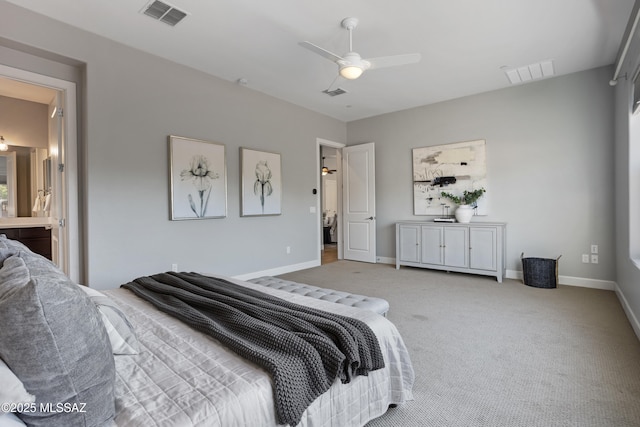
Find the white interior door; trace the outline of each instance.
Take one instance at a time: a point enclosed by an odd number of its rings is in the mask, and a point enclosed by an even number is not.
[[[375,263],[376,259],[375,180],[375,159],[374,142],[359,145],[344,147],[342,151],[343,157],[343,189],[344,259]]]
[[[58,94],[57,98],[49,106],[49,150],[51,161],[51,166],[50,171],[51,177],[51,199],[50,214],[52,226],[51,234],[52,238],[52,261],[63,271],[68,272],[67,254],[65,226],[66,210],[65,202],[66,190],[64,183],[64,165],[64,158],[65,154],[63,140],[63,130],[61,108],[62,97]]]

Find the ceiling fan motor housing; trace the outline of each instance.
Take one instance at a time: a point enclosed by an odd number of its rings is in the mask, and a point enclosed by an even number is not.
[[[359,22],[358,18],[352,17],[348,17],[343,19],[341,23],[342,27],[348,30],[352,30],[356,28]]]

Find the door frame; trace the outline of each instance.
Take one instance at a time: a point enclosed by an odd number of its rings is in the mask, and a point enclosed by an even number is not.
[[[337,244],[337,259],[343,259],[342,232],[342,170],[340,161],[336,172],[337,190],[337,232]],[[322,237],[322,190],[316,193],[316,224],[317,252],[317,260],[321,265]],[[320,171],[321,159],[321,146],[335,148],[338,152],[338,156],[341,156],[341,150],[346,144],[320,138],[316,138],[316,171]],[[320,173],[316,172],[316,189],[322,189],[322,178]]]
[[[58,91],[63,99],[64,111],[63,120],[65,157],[63,161],[66,181],[62,183],[66,188],[66,200],[62,200],[66,214],[64,220],[63,235],[66,240],[61,247],[65,248],[67,264],[63,270],[74,282],[79,283],[81,266],[80,245],[79,207],[78,192],[78,174],[77,155],[78,151],[77,138],[77,117],[76,84],[77,83],[0,64],[0,76],[38,86],[43,86]],[[52,166],[52,172],[58,171],[58,165]]]

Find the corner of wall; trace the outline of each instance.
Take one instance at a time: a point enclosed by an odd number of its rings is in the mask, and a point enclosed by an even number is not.
[[[640,323],[638,320],[638,318],[633,311],[620,287],[616,283],[615,290],[616,294],[635,333],[640,341]]]

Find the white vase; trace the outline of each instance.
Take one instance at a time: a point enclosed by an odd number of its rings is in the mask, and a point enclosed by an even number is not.
[[[462,223],[470,223],[472,217],[474,213],[474,208],[470,205],[461,205],[456,209],[454,214],[457,222]]]

